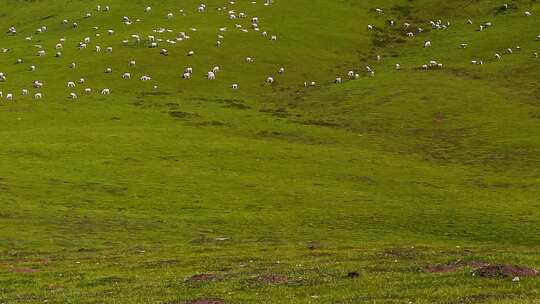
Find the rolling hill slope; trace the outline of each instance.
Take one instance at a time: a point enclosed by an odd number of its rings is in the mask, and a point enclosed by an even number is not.
[[[515,273],[496,279],[473,277],[470,272],[488,263],[540,268],[540,157],[539,104],[540,53],[540,5],[534,1],[511,1],[505,10],[498,1],[381,0],[373,1],[274,0],[269,6],[262,2],[207,0],[205,12],[197,12],[200,2],[111,0],[96,11],[97,3],[75,0],[5,1],[0,12],[0,30],[15,26],[17,33],[0,35],[0,70],[7,78],[0,85],[0,228],[0,303],[251,303],[538,303],[540,279]],[[214,81],[205,76],[214,66],[221,67]],[[156,36],[158,48],[149,48],[148,35]],[[194,69],[191,79],[181,79],[187,66]],[[250,23],[253,16],[259,17],[257,32]],[[443,66],[422,68],[432,60]],[[40,90],[31,85],[36,79],[44,84]],[[86,50],[77,46],[89,37]],[[112,90],[110,95],[99,94],[104,87]],[[480,32],[479,26],[488,22],[493,24]],[[44,57],[36,56],[39,49],[47,51]],[[70,81],[77,83],[75,89],[65,86]],[[131,73],[131,79],[122,79],[122,73]],[[346,77],[351,69],[358,79]],[[54,49],[63,37],[62,50]],[[32,99],[40,91],[43,99]],[[145,74],[151,81],[138,80]]]

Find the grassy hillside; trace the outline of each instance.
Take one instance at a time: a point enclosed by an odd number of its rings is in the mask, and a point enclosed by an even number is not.
[[[15,26],[18,34],[0,33],[0,69],[8,78],[0,84],[0,195],[0,303],[532,303],[540,303],[540,278],[533,276],[486,278],[470,273],[488,262],[540,269],[540,85],[540,59],[533,54],[540,51],[540,4],[535,1],[510,1],[506,10],[499,1],[380,0],[374,1],[305,0],[258,2],[209,0],[205,13],[197,13],[198,1],[109,1],[110,11],[95,11],[98,3],[76,0],[4,0],[0,13],[0,30]],[[230,9],[248,14],[246,19],[229,20]],[[216,65],[221,68],[215,80],[206,80],[206,73]],[[443,69],[422,69],[431,59],[443,64]],[[148,48],[148,34],[162,40],[157,48]],[[429,21],[451,22],[447,29],[432,28]],[[181,79],[185,67],[194,67],[193,79]],[[54,56],[59,38],[65,38],[61,57]],[[251,17],[258,15],[260,32],[252,30]],[[65,84],[82,78],[87,82],[72,89]],[[76,48],[85,37],[92,38],[86,50]],[[167,44],[183,31],[191,38]],[[34,79],[45,83],[40,91],[31,87]],[[359,74],[357,81],[346,78],[349,69]],[[36,45],[41,45],[48,54],[38,58]],[[494,24],[482,32],[477,29],[485,21]],[[122,16],[128,16],[134,24],[123,25]],[[152,76],[151,82],[139,81],[141,75]],[[130,81],[120,78],[125,71],[132,74]],[[112,95],[99,95],[102,88],[109,88]],[[140,44],[132,40],[133,33],[142,36]],[[31,97],[38,91],[44,95],[40,101]],[[343,78],[343,84],[333,84],[337,75]],[[268,76],[276,78],[273,84],[264,83]],[[83,94],[86,87],[94,89],[92,95]],[[162,48],[169,50],[169,56],[159,55]],[[471,60],[482,60],[484,65],[472,65]],[[161,34],[153,31],[158,28],[171,29]],[[365,66],[376,71],[372,78]],[[11,91],[13,102],[4,98]],[[43,25],[48,31],[35,33]],[[249,32],[235,28],[238,23]],[[72,91],[79,99],[68,98]]]

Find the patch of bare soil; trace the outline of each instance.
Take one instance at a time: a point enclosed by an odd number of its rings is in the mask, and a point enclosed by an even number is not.
[[[423,266],[422,270],[427,273],[445,273],[457,271],[464,267],[471,267],[476,268],[489,266],[489,264],[481,261],[462,261],[458,260],[460,261],[455,261],[444,264],[433,265],[424,267]]]
[[[18,273],[35,273],[40,271],[38,269],[24,268],[19,268],[17,269],[12,269],[11,272]]]
[[[212,281],[217,279],[217,276],[213,274],[205,273],[204,274],[200,274],[194,275],[187,280],[190,282],[197,282]]]
[[[287,276],[272,274],[267,274],[269,275],[265,275],[259,276],[258,281],[262,283],[270,284],[275,285],[287,284],[289,282],[289,278]]]
[[[473,271],[473,276],[477,277],[488,278],[494,278],[517,277],[525,277],[536,276],[540,273],[537,270],[530,268],[522,266],[509,265],[505,264],[499,264],[497,265],[490,265],[478,268]]]

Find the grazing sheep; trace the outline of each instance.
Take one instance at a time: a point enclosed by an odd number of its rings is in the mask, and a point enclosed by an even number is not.
[[[103,90],[102,88],[101,94],[104,95],[110,95],[110,89],[106,88],[105,88]]]
[[[215,78],[215,73],[211,71],[207,73],[207,79],[210,80],[214,80]]]
[[[34,80],[32,84],[34,88],[39,89],[43,87],[43,83],[37,80]]]
[[[74,88],[76,86],[74,82],[70,81],[68,82],[67,83],[67,87],[70,88]]]
[[[70,98],[73,99],[77,99],[78,98],[77,94],[72,92],[71,94],[70,92]]]
[[[131,79],[131,74],[129,73],[124,73],[122,76],[123,79]]]
[[[42,99],[42,93],[39,92],[37,93],[34,94],[34,99]]]
[[[269,77],[266,79],[266,83],[268,84],[272,84],[274,82],[274,78],[273,77]]]
[[[232,84],[231,88],[235,90],[238,89],[239,85],[238,87],[238,84],[234,83],[235,84]]]
[[[84,91],[85,94],[91,94],[92,93],[92,89],[90,88],[85,88]]]

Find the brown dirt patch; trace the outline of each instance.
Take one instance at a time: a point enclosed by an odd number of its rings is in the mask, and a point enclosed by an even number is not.
[[[454,261],[448,263],[423,267],[422,270],[427,273],[445,273],[457,271],[464,267],[471,267],[476,268],[489,266],[489,264],[481,261]]]
[[[270,275],[263,275],[258,278],[258,281],[262,283],[277,285],[286,284],[289,282],[289,278],[287,276],[272,274],[268,274]]]
[[[18,273],[35,273],[40,271],[38,269],[24,268],[19,268],[17,269],[12,269],[11,272]]]
[[[516,276],[521,277],[525,277],[536,276],[539,274],[537,270],[530,268],[522,266],[509,265],[503,264],[496,265],[491,265],[478,268],[473,271],[473,276],[487,278],[495,278],[514,277]]]
[[[433,117],[433,122],[439,124],[444,122],[445,120],[445,118],[443,114],[441,113],[436,113]]]
[[[456,264],[442,264],[440,265],[435,265],[422,268],[423,271],[429,273],[445,273],[452,272],[456,271],[461,268],[461,266]]]
[[[193,282],[197,282],[212,281],[217,279],[217,276],[213,274],[203,273],[205,274],[200,274],[194,275],[188,279],[188,281]]]

